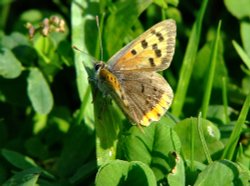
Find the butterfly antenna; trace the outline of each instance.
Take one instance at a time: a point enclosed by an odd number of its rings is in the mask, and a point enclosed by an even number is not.
[[[93,62],[97,62],[97,59],[92,56],[86,52],[80,49],[74,45],[73,44],[72,48],[86,55],[91,58],[91,59]]]
[[[103,47],[101,33],[100,27],[99,18],[100,17],[96,16],[96,22],[98,30],[99,40],[100,49],[101,61],[103,61]]]

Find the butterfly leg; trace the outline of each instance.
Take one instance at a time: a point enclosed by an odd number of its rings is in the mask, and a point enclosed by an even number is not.
[[[136,123],[137,126],[142,133],[146,133],[145,132],[143,128],[142,125],[141,125],[138,123]],[[137,118],[138,121],[137,115],[136,114],[134,110],[133,111],[134,118]]]
[[[98,88],[95,86],[93,92],[93,98],[92,103],[94,103],[97,97],[98,92]]]

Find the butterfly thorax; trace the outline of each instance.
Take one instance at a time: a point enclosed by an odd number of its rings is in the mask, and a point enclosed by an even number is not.
[[[97,85],[100,90],[105,94],[109,93],[111,88],[114,92],[120,92],[121,87],[120,82],[119,82],[117,77],[109,70],[107,65],[103,62],[102,61],[96,64],[95,65],[96,77],[97,81]]]

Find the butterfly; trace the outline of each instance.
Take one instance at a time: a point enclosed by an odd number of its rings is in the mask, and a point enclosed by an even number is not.
[[[95,64],[95,78],[99,89],[106,95],[110,95],[116,102],[127,117],[134,123],[141,126],[148,126],[151,122],[159,120],[169,108],[173,99],[173,92],[170,86],[164,78],[156,72],[167,69],[169,67],[173,57],[175,49],[176,35],[176,25],[175,21],[171,19],[167,19],[154,25],[134,40],[128,44],[119,51],[105,63],[101,61]]]

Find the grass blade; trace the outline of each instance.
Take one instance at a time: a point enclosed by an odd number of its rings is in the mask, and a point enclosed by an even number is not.
[[[203,118],[206,118],[207,111],[209,103],[209,102],[211,95],[213,83],[215,71],[217,59],[218,49],[220,35],[221,21],[220,21],[218,25],[216,37],[213,45],[211,54],[210,59],[210,67],[208,77],[207,84],[203,99],[202,108]]]
[[[225,120],[228,125],[230,121],[230,120],[228,112],[228,106],[227,91],[227,79],[228,78],[224,77],[222,79],[222,85],[223,83],[222,90],[222,94],[223,102],[225,117],[226,117],[225,119],[227,120]]]
[[[236,41],[233,40],[232,42],[234,47],[236,50],[238,54],[242,60],[248,68],[250,71],[250,58],[247,54]]]
[[[222,157],[222,159],[225,159],[232,160],[232,158],[234,154],[236,146],[240,137],[240,134],[243,126],[246,120],[247,115],[250,107],[250,93],[249,93],[244,103],[240,113],[239,117],[233,130],[231,135],[230,136],[229,140],[224,150]]]
[[[209,165],[210,164],[213,162],[209,152],[208,146],[206,142],[206,140],[204,136],[204,133],[202,127],[202,118],[201,113],[199,113],[198,120],[197,119],[198,125],[198,132],[200,140],[201,141],[203,150],[205,155]]]
[[[186,52],[184,57],[183,64],[181,69],[179,81],[176,92],[175,98],[172,107],[172,112],[175,116],[179,116],[181,113],[185,100],[187,91],[191,76],[193,68],[195,62],[196,54],[197,52],[200,39],[202,23],[204,14],[207,6],[208,0],[204,0],[201,7],[198,18],[193,26],[190,38],[188,44]]]

